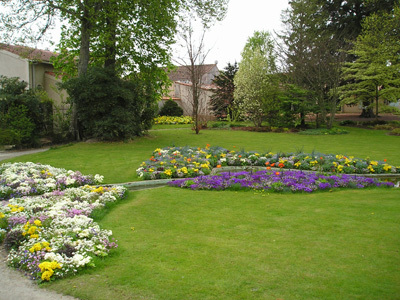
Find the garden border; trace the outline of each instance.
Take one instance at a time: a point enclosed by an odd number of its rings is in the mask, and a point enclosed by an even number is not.
[[[121,185],[125,187],[130,190],[138,190],[147,189],[165,186],[170,182],[174,180],[178,180],[181,178],[169,178],[171,179],[166,179],[146,180],[123,183],[113,184],[116,185]],[[266,167],[256,166],[225,166],[218,168],[213,168],[210,175],[215,175],[221,172],[230,172],[249,171],[247,172],[266,170]],[[379,179],[393,179],[395,183],[400,183],[400,174],[386,174],[347,174],[345,175],[354,176],[365,177]],[[344,173],[320,172],[318,171],[307,170],[291,169],[271,168],[271,170],[276,171],[301,171],[306,173],[329,174],[346,174]]]

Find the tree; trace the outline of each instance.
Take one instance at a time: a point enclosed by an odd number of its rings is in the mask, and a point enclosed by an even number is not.
[[[206,58],[209,51],[205,52],[204,38],[206,31],[205,27],[198,42],[195,41],[194,30],[190,21],[187,26],[181,31],[180,35],[186,49],[186,58],[182,57],[178,59],[178,63],[186,69],[186,71],[189,75],[191,87],[190,90],[190,100],[192,109],[193,127],[197,135],[199,133],[202,125],[202,116],[204,113],[205,106],[201,102],[201,97],[204,91],[202,89],[203,81],[203,76],[206,71],[203,66]]]
[[[191,9],[200,16],[201,20],[205,22],[221,18],[226,10],[227,0],[168,0],[164,1],[148,0],[129,1],[125,0],[39,0],[35,1],[19,0],[4,0],[3,5],[10,4],[0,20],[11,29],[20,29],[38,21],[40,32],[44,33],[54,22],[54,18],[58,17],[67,22],[62,28],[62,38],[59,46],[61,54],[55,62],[56,67],[60,67],[63,73],[74,76],[85,74],[89,66],[106,66],[116,71],[117,75],[122,75],[135,77],[139,72],[141,77],[151,81],[161,95],[163,85],[167,81],[167,77],[162,67],[170,67],[170,47],[174,40],[174,36],[177,31],[177,16],[179,12]],[[74,116],[74,126],[77,139],[79,139],[78,124]],[[76,57],[79,57],[77,71],[75,67]],[[35,18],[25,18],[33,13]],[[75,116],[79,108],[74,107]],[[45,25],[40,27],[40,20]]]
[[[242,116],[251,120],[256,127],[260,127],[262,123],[265,114],[269,122],[273,123],[277,114],[278,106],[277,98],[279,86],[277,78],[276,55],[274,52],[274,46],[273,41],[269,33],[256,31],[253,36],[249,38],[242,53],[242,60],[239,64],[239,69],[234,78],[235,90],[234,95],[235,99],[235,103],[240,109]]]
[[[400,7],[395,7],[393,11],[389,13],[377,13],[368,17],[363,24],[363,30],[350,53],[356,57],[355,62],[347,63],[343,69],[343,77],[348,83],[341,88],[342,96],[342,102],[347,104],[361,101],[366,105],[376,103],[375,116],[378,117],[379,112],[378,105],[380,98],[390,101],[397,100],[400,96],[400,59],[399,61],[400,48],[398,41],[400,37]]]
[[[309,109],[300,112],[302,126],[306,125],[304,120],[306,113],[314,113],[316,116],[316,127],[320,126],[324,121],[328,127],[332,126],[339,99],[338,98],[338,88],[340,84],[341,65],[346,60],[346,55],[340,50],[343,45],[343,37],[338,31],[335,35],[324,29],[329,19],[329,15],[325,12],[321,10],[318,1],[295,0],[290,2],[290,8],[283,15],[283,21],[286,27],[286,31],[280,36],[285,47],[281,50],[286,56],[286,67],[292,83],[302,88],[310,91],[307,98],[302,98],[307,102],[300,106],[304,109]]]
[[[211,97],[210,101],[210,105],[216,117],[221,118],[224,116],[235,119],[238,110],[235,106],[234,101],[234,92],[235,88],[234,83],[234,77],[238,70],[238,66],[236,62],[233,65],[229,63],[228,64],[223,71],[219,72],[221,73],[213,79],[213,85],[214,83],[217,87],[214,93]]]

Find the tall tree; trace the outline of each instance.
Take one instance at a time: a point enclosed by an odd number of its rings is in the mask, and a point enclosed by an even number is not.
[[[196,134],[199,134],[202,124],[202,119],[205,112],[203,111],[206,107],[201,103],[201,99],[204,92],[202,88],[203,82],[203,76],[205,73],[204,63],[208,53],[205,49],[204,38],[206,32],[204,28],[199,40],[195,40],[194,31],[190,21],[186,27],[186,31],[181,31],[181,38],[186,49],[186,57],[180,57],[177,62],[186,69],[187,74],[189,74],[190,82],[190,99],[192,111],[193,123],[193,127]]]
[[[283,13],[283,22],[286,28],[281,37],[285,46],[283,50],[286,56],[286,62],[287,72],[291,78],[291,82],[302,88],[310,91],[309,97],[305,99],[308,103],[300,106],[304,109],[308,108],[310,110],[301,112],[303,126],[306,113],[315,113],[317,126],[324,122],[330,128],[332,125],[338,102],[338,88],[340,84],[340,80],[341,64],[345,61],[346,57],[343,53],[339,51],[343,45],[342,41],[344,37],[338,33],[334,35],[325,29],[330,16],[321,10],[317,0],[295,0],[290,2],[290,8]]]
[[[397,100],[400,96],[400,46],[398,42],[400,38],[400,7],[395,7],[392,12],[378,13],[368,16],[363,24],[363,31],[355,43],[354,48],[349,52],[356,57],[355,61],[347,64],[344,68],[344,79],[348,83],[341,88],[343,103],[350,104],[359,102],[375,104],[375,116],[377,117],[379,113],[379,99],[383,99],[389,101]]]
[[[269,122],[272,123],[278,109],[278,88],[276,60],[276,55],[274,51],[274,44],[270,34],[267,32],[262,32],[256,31],[253,36],[249,38],[242,52],[242,59],[239,65],[239,69],[234,78],[235,90],[234,94],[235,100],[235,104],[239,106],[242,116],[251,120],[256,127],[260,127],[265,114]]]
[[[213,83],[218,87],[213,94],[210,99],[210,105],[216,117],[220,118],[224,116],[230,116],[228,117],[234,120],[238,110],[234,103],[234,88],[235,90],[234,81],[234,77],[238,71],[238,67],[237,62],[233,64],[228,63],[228,64],[220,74],[213,79]]]

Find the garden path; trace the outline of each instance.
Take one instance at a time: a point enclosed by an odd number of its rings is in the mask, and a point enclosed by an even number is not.
[[[1,289],[0,296],[0,300],[21,300],[25,299],[36,300],[78,300],[70,296],[65,296],[52,291],[46,290],[38,287],[38,285],[33,281],[26,277],[19,271],[7,267],[6,262],[6,254],[5,250],[0,248],[0,285]]]
[[[7,151],[0,151],[0,161],[28,154],[30,154],[42,152],[49,150],[49,148],[42,148],[38,149],[25,150]]]

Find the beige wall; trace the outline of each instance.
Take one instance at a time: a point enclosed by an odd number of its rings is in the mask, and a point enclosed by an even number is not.
[[[22,80],[29,83],[30,85],[29,66],[28,60],[21,58],[17,55],[5,50],[0,50],[0,75],[11,77],[18,77]]]
[[[193,111],[192,94],[191,89],[191,85],[183,83],[178,82],[174,82],[170,88],[167,96],[173,99],[184,111],[184,115],[191,116]],[[211,117],[213,116],[212,112],[209,108],[209,104],[210,98],[213,93],[213,91],[209,89],[203,89],[200,96],[199,111],[199,115],[209,116]],[[160,107],[163,105],[161,103]]]
[[[55,108],[56,109],[60,110],[61,112],[65,112],[68,110],[69,106],[66,102],[68,95],[65,90],[59,90],[56,84],[60,82],[61,81],[54,76],[46,73],[44,75],[44,83],[43,87],[47,93],[50,98],[53,99]]]

